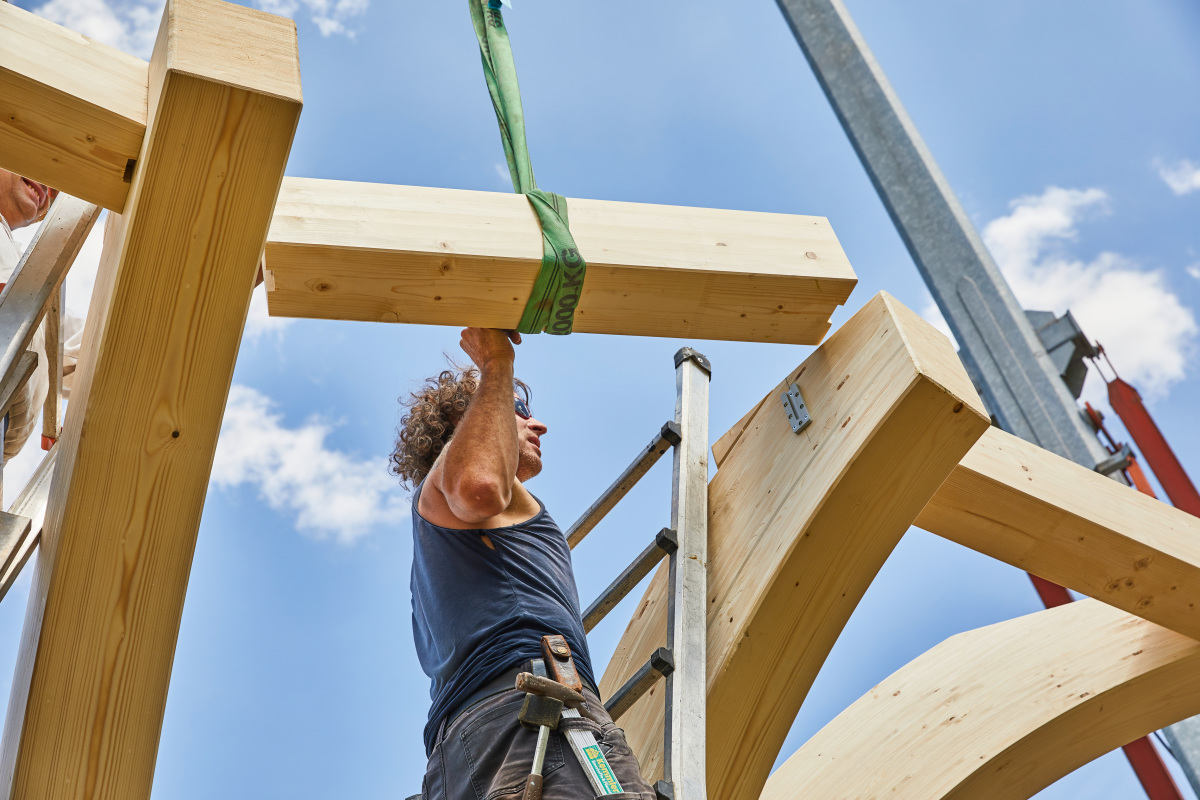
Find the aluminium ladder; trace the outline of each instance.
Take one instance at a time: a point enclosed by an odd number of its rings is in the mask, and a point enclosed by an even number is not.
[[[666,423],[654,439],[566,533],[569,545],[574,548],[654,465],[669,447],[674,447],[671,527],[662,529],[651,543],[583,613],[584,627],[588,633],[665,557],[669,558],[667,642],[604,705],[614,722],[664,676],[666,680],[663,778],[654,787],[659,800],[707,800],[705,747],[706,683],[708,429],[708,393],[712,367],[706,357],[687,346],[675,354],[677,398],[674,421]]]

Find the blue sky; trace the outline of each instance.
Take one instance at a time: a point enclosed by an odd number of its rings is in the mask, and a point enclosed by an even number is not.
[[[264,319],[260,297],[252,312],[201,530],[180,634],[155,783],[155,798],[397,798],[418,791],[424,762],[420,736],[429,695],[412,646],[407,585],[411,553],[407,497],[383,471],[398,416],[396,399],[456,351],[457,329]],[[1119,371],[1141,388],[1186,468],[1200,479],[1200,428],[1193,420],[1200,392],[1200,133],[1200,6],[1183,0],[957,3],[946,0],[847,0],[847,5],[932,151],[1027,307],[1074,311],[1087,333],[1106,344]],[[532,158],[541,187],[567,196],[827,215],[861,280],[836,325],[882,289],[936,321],[929,295],[774,3],[689,2],[575,4],[519,0],[507,15],[524,96]],[[504,191],[510,188],[465,3],[368,0],[261,0],[257,5],[298,19],[306,106],[288,169],[289,175]],[[530,486],[565,525],[590,503],[576,484],[602,489],[673,412],[673,351],[693,343],[713,361],[711,430],[718,437],[809,352],[810,348],[578,335],[533,338],[518,350],[518,372],[534,386],[534,410],[548,425],[545,474]],[[1040,608],[1025,574],[914,529],[889,560],[827,662],[784,747],[783,758],[874,683],[949,635]],[[576,564],[585,604],[669,520],[668,468],[664,462],[580,549]],[[145,57],[157,25],[161,0],[17,0],[17,4]],[[1138,798],[1142,792],[1120,753],[1104,757],[1045,790],[1040,798]],[[0,683],[12,672],[29,576],[0,605]],[[628,603],[593,633],[593,654],[606,662],[628,617]],[[93,245],[72,274],[68,303],[83,310]],[[1104,386],[1093,375],[1087,396],[1102,399]]]

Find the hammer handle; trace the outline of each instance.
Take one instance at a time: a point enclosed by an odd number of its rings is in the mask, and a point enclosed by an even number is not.
[[[538,774],[530,774],[525,785],[523,800],[541,800],[542,796],[543,782],[543,776]]]

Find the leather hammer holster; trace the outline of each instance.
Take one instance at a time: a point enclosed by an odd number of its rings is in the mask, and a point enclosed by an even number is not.
[[[541,637],[542,649],[549,678],[578,692],[582,692],[583,686],[572,657],[570,646],[562,635],[552,634]]]

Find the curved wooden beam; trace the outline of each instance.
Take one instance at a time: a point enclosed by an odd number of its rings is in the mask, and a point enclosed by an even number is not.
[[[919,527],[1200,641],[1200,519],[993,427],[977,442],[915,520]]]
[[[758,406],[709,485],[709,569],[707,771],[709,796],[723,800],[757,799],[806,693],[854,608],[912,519],[988,425],[988,418],[949,340],[892,298],[881,293],[850,319]],[[601,682],[602,693],[608,697],[666,640],[666,576],[661,571],[652,581]],[[639,700],[620,721],[648,779],[661,773],[663,705],[661,689]],[[814,421],[798,434],[793,433],[778,396],[795,381]]]
[[[1200,713],[1200,642],[1093,600],[1085,600],[951,637],[890,676],[827,725],[793,755],[768,781],[761,800],[880,798],[923,800],[1024,800],[1080,766],[1150,732]]]

